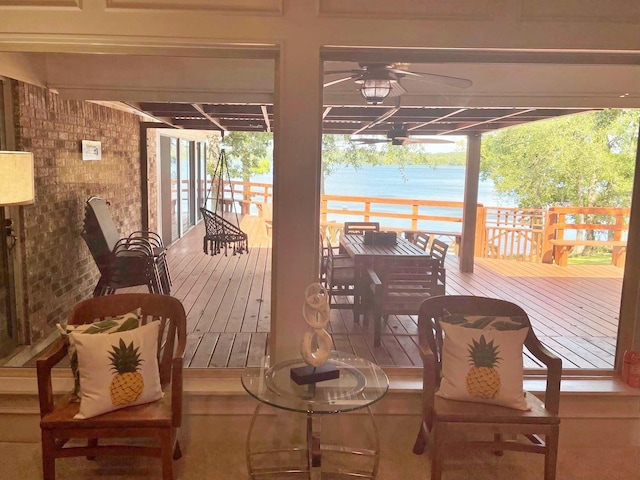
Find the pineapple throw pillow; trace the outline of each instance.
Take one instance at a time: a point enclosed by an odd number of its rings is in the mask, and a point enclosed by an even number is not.
[[[159,321],[153,321],[136,329],[119,333],[87,335],[73,332],[69,336],[71,343],[75,345],[78,357],[78,366],[80,377],[80,403],[79,412],[74,418],[89,418],[124,407],[151,402],[162,398],[163,394],[160,383],[157,355]]]
[[[527,320],[523,317],[506,317],[445,315],[440,322],[445,335],[442,356],[442,376],[440,388],[436,395],[448,399],[495,404],[522,410],[529,410],[523,390],[523,345],[529,329]]]
[[[111,317],[92,323],[73,325],[62,325],[58,323],[56,326],[63,336],[68,336],[71,332],[88,334],[107,333],[113,333],[130,330],[140,327],[141,309],[139,308],[134,311],[119,316]],[[77,355],[74,344],[69,344],[68,354],[70,361],[70,365],[74,379],[74,388],[72,392],[71,401],[75,402],[79,401],[79,392],[80,388]]]

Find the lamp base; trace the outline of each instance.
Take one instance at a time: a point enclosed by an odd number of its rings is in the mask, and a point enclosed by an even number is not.
[[[301,385],[309,384],[339,378],[340,374],[340,370],[336,366],[326,364],[318,367],[308,366],[297,367],[290,369],[290,377],[296,384]]]

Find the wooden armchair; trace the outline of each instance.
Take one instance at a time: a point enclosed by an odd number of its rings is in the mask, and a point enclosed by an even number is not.
[[[527,315],[519,306],[503,300],[470,296],[441,296],[425,300],[421,306],[418,321],[420,353],[423,359],[423,412],[422,424],[413,449],[416,454],[423,453],[430,432],[432,436],[431,480],[441,480],[445,454],[452,448],[481,448],[498,453],[507,450],[544,454],[544,480],[555,480],[560,419],[558,416],[562,362],[542,345],[531,328]],[[531,408],[530,412],[489,404],[446,399],[434,395],[440,385],[442,370],[443,333],[440,321],[445,312],[466,315],[524,317],[529,324],[529,328],[524,345],[530,353],[547,366],[547,378],[544,402],[527,392],[526,399]],[[474,440],[451,439],[450,434],[455,432],[484,433],[490,438],[486,440]]]
[[[420,258],[386,258],[375,268],[368,268],[371,298],[367,303],[373,306],[374,330],[374,345],[379,345],[381,341],[382,323],[388,320],[389,315],[394,314],[405,315],[418,313],[420,306],[424,300],[432,296],[444,294],[444,287],[440,288],[438,281],[438,274],[440,269],[438,260],[426,257]],[[367,316],[365,314],[365,325]]]
[[[358,234],[362,235],[366,232],[370,231],[374,231],[376,232],[380,231],[380,226],[379,222],[345,222],[343,232],[345,234]]]
[[[181,424],[182,408],[182,376],[183,358],[186,342],[186,315],[181,302],[172,296],[142,293],[138,294],[122,294],[90,298],[76,305],[69,318],[69,324],[74,325],[93,322],[106,317],[128,313],[140,307],[143,315],[142,323],[159,320],[158,354],[160,382],[165,395],[162,399],[150,403],[128,407],[87,419],[73,419],[79,410],[79,402],[71,402],[71,394],[67,394],[54,402],[51,374],[52,367],[67,356],[68,342],[62,337],[53,348],[37,360],[37,376],[41,419],[42,449],[44,480],[55,480],[55,459],[74,456],[148,456],[161,458],[163,480],[173,480],[173,460],[182,457],[176,431]],[[117,438],[156,438],[157,446],[147,446],[102,444],[103,439],[111,440]],[[64,447],[69,439],[88,439],[87,446]]]

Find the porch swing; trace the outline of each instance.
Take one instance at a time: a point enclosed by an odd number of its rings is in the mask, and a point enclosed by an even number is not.
[[[205,254],[215,255],[221,253],[224,248],[224,254],[228,255],[228,249],[232,250],[233,255],[248,253],[248,235],[239,228],[238,216],[235,205],[234,194],[228,167],[225,150],[222,148],[213,174],[212,182],[200,211],[205,223],[205,233],[203,241],[203,249]],[[231,194],[231,199],[225,199],[224,190],[225,174]],[[214,192],[213,211],[206,208],[212,189]],[[235,216],[235,224],[231,221]]]

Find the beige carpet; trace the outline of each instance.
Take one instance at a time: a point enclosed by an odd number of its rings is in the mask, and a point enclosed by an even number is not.
[[[247,476],[245,450],[246,438],[250,417],[213,416],[203,417],[192,416],[182,432],[183,458],[175,463],[177,478],[185,480],[245,480]],[[610,448],[604,446],[600,448],[560,448],[557,480],[640,480],[640,447]],[[491,454],[464,452],[452,452],[445,465],[445,480],[542,480],[542,458],[536,455],[507,452],[501,458]],[[381,432],[381,459],[378,478],[382,480],[399,480],[428,479],[429,463],[428,452],[420,456],[414,455],[411,450],[415,436],[415,419],[400,416],[377,419]],[[159,463],[157,459],[101,458],[91,461],[82,457],[57,460],[57,480],[77,479],[126,480],[161,478]],[[0,443],[0,480],[36,480],[42,478],[40,462],[40,445],[36,443]],[[289,475],[269,478],[304,478]],[[269,432],[260,432],[268,436]]]

